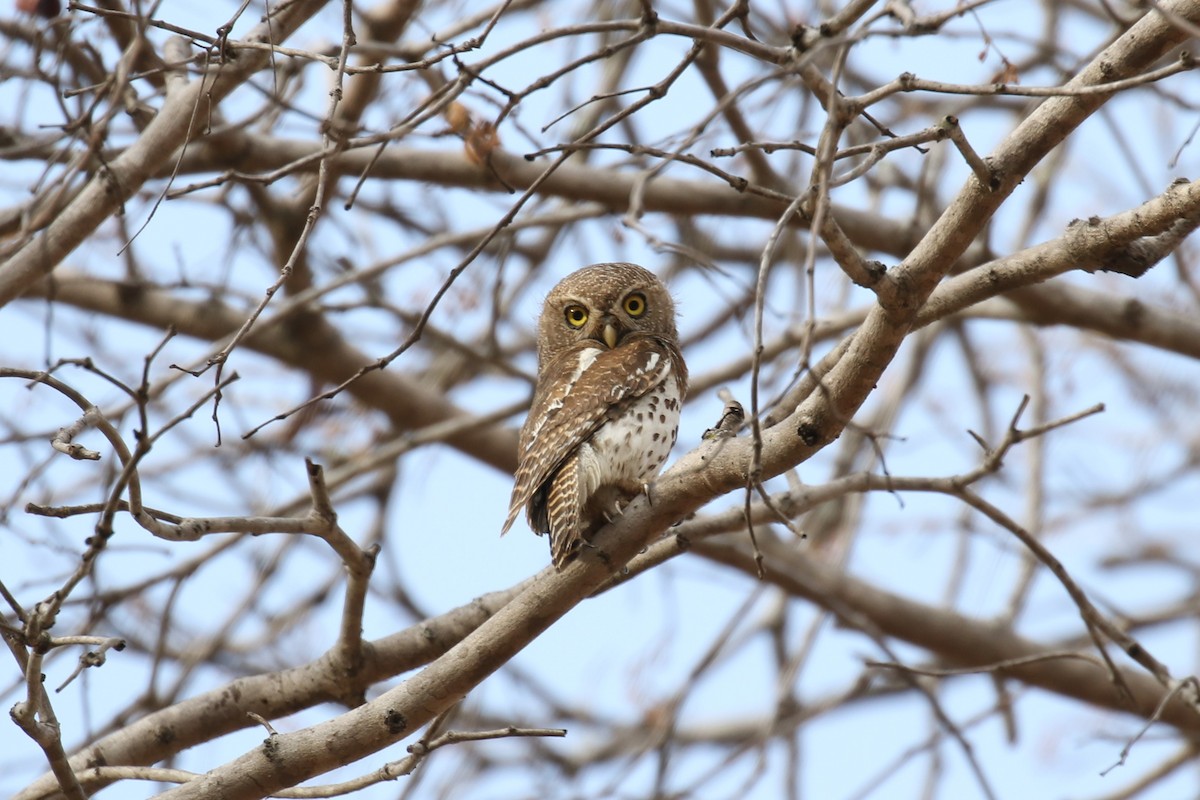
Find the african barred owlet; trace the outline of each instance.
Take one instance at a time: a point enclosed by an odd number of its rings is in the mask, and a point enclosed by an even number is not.
[[[547,296],[539,323],[537,380],[531,410],[521,432],[515,484],[502,534],[508,530],[523,506],[531,528],[540,535],[549,532],[553,563],[560,570],[591,535],[614,517],[657,475],[676,439],[681,403],[686,393],[687,370],[678,346],[673,302],[665,286],[651,272],[631,263],[605,263],[586,267],[566,277]]]

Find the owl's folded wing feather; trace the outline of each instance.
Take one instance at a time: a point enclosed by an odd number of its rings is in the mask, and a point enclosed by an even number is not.
[[[545,518],[545,527],[549,530],[552,561],[556,568],[560,569],[564,566],[583,534],[583,526],[580,511],[584,501],[580,467],[580,457],[578,453],[571,453],[546,482],[545,497],[535,501],[539,515]]]

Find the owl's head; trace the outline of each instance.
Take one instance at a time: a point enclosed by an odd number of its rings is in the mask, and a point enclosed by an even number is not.
[[[582,341],[590,340],[610,349],[619,347],[629,334],[642,333],[658,336],[673,342],[677,339],[674,304],[667,289],[657,277],[646,269],[631,263],[602,263],[583,268],[564,278],[547,296],[539,324],[539,362],[545,364],[561,351]]]

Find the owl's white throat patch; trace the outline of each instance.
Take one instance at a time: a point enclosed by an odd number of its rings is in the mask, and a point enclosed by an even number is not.
[[[580,377],[597,359],[601,351],[595,348],[588,347],[579,352],[576,366],[568,380],[568,384],[574,384]]]

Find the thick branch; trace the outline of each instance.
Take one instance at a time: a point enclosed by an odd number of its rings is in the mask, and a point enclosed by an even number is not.
[[[997,180],[994,186],[984,185],[973,175],[893,276],[899,289],[895,305],[873,309],[852,339],[845,353],[821,381],[820,390],[803,397],[787,397],[785,407],[797,403],[796,411],[778,426],[782,431],[764,441],[763,462],[765,476],[778,474],[833,440],[871,392],[913,324],[921,306],[1005,200],[1043,158],[1112,95],[1089,93],[1079,96],[1050,98],[1035,110],[998,147],[988,161]],[[1187,37],[1185,32],[1168,23],[1161,14],[1148,14],[1095,58],[1068,86],[1089,86],[1124,78],[1146,69]],[[1200,18],[1200,1],[1171,3],[1171,11],[1192,20]]]
[[[307,664],[284,670],[242,678],[138,719],[74,754],[69,761],[86,790],[93,792],[109,784],[112,779],[98,779],[85,769],[94,762],[115,765],[150,765],[169,758],[193,746],[232,732],[258,724],[246,714],[249,710],[267,719],[275,719],[348,696],[363,693],[373,684],[429,663],[460,641],[523,589],[526,584],[480,597],[470,603],[386,637],[364,645],[361,669],[348,676],[330,653]],[[47,774],[16,795],[13,800],[36,800],[58,789],[56,781]]]
[[[716,181],[658,177],[643,186],[641,172],[613,170],[570,162],[561,165],[539,187],[539,194],[575,200],[597,202],[620,213],[629,210],[634,195],[639,192],[640,210],[684,215],[707,214],[776,220],[791,199],[771,192],[757,193]],[[373,179],[431,182],[443,186],[502,192],[527,189],[544,174],[545,166],[500,149],[492,152],[488,166],[477,164],[461,152],[392,146],[379,154],[373,146],[327,154],[332,169],[356,174],[367,168]],[[265,175],[294,163],[296,172],[315,172],[323,151],[317,143],[233,131],[210,142],[203,142],[191,147],[180,165],[180,174],[232,171],[248,175]],[[903,252],[913,244],[910,225],[844,206],[834,206],[835,220],[859,246],[889,252]]]

